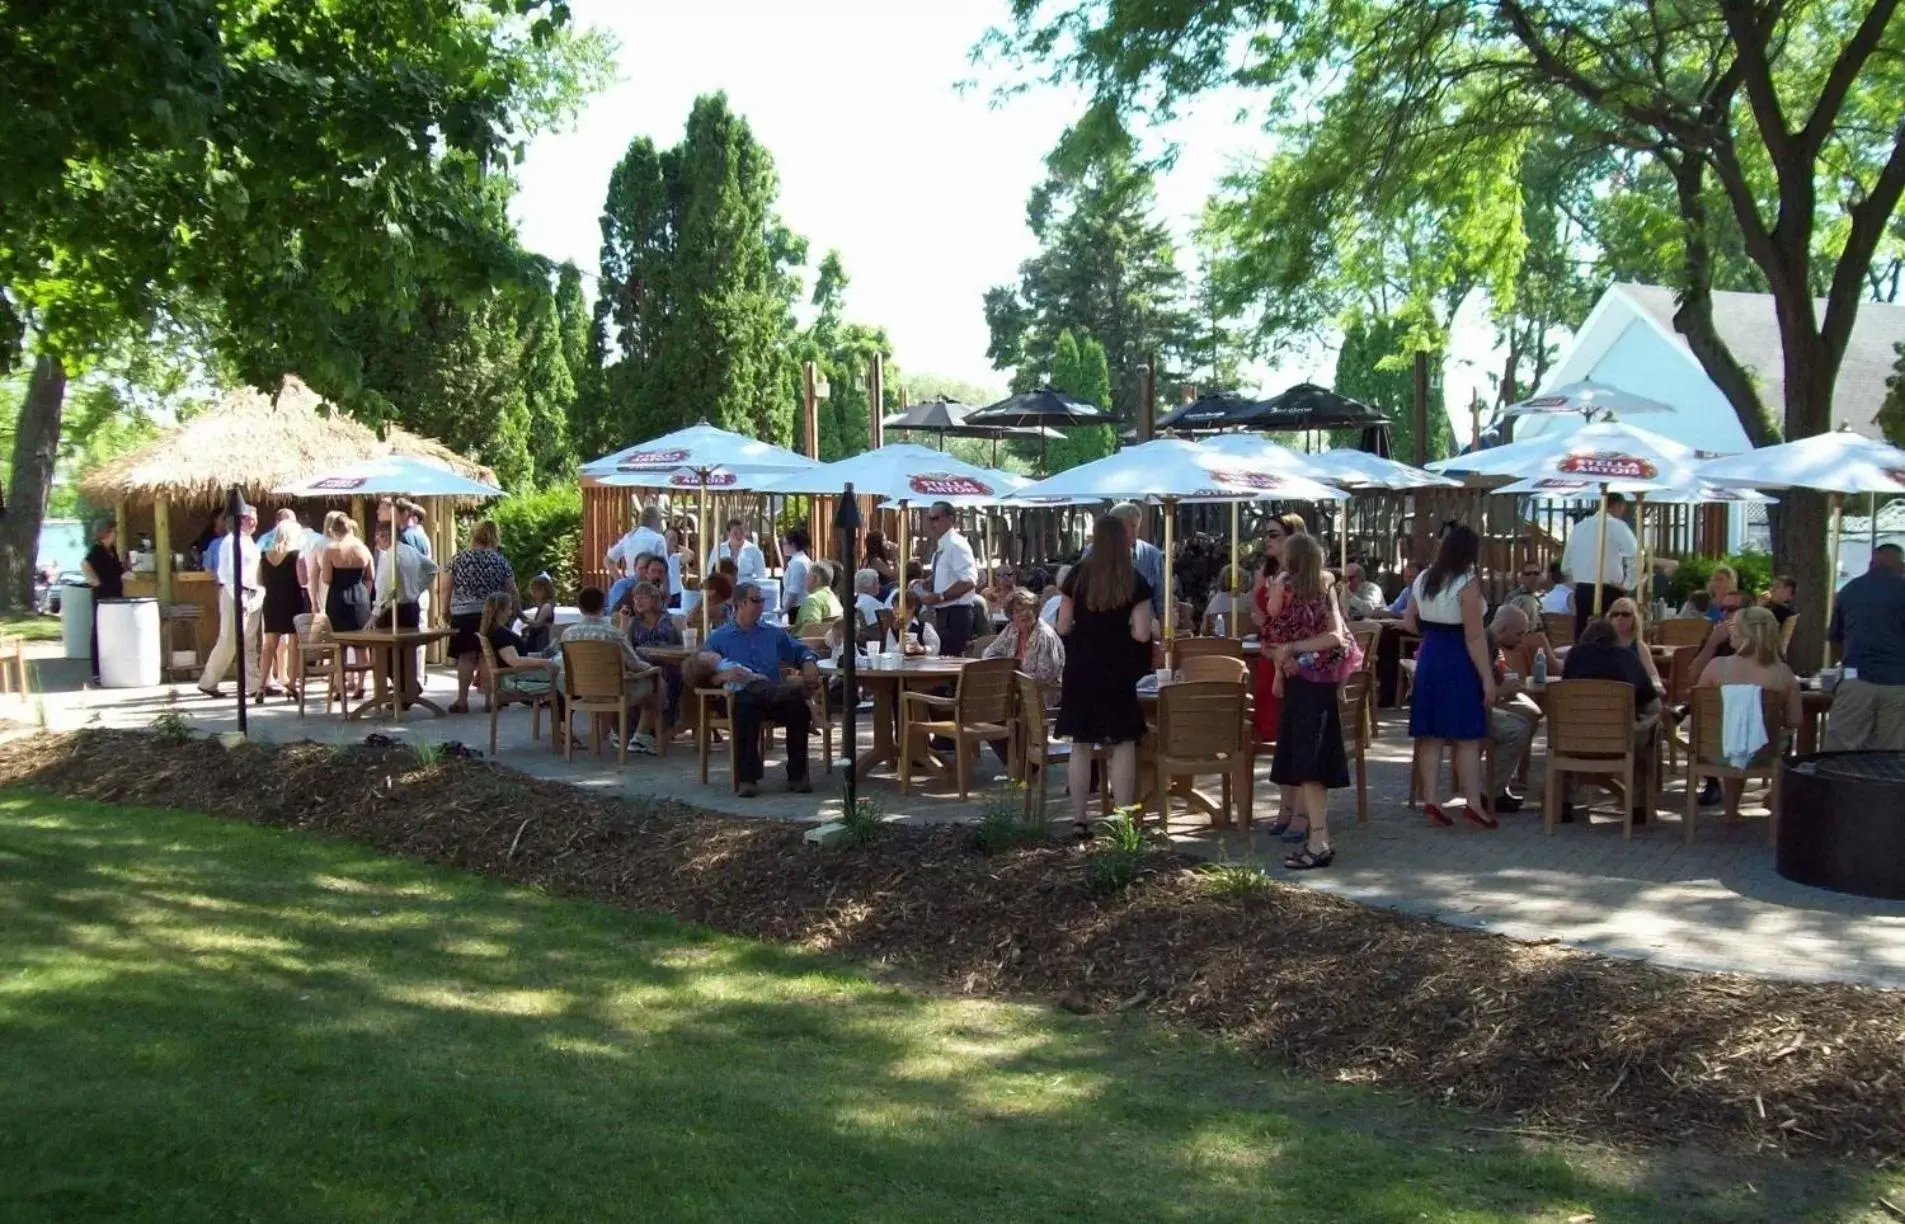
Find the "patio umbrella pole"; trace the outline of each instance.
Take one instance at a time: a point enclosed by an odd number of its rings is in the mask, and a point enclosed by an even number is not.
[[[1605,554],[1606,536],[1607,492],[1606,485],[1601,485],[1598,501],[1597,538],[1597,565],[1593,580],[1594,595],[1592,613],[1597,619],[1602,615],[1603,587],[1601,580]]]
[[[698,646],[705,642],[709,632],[709,581],[713,575],[706,559],[709,554],[700,551],[709,544],[708,517],[707,470],[702,468],[697,474],[699,491],[698,520],[699,539],[697,545],[698,560],[702,569],[700,599],[701,641]]]
[[[245,667],[244,595],[242,561],[241,511],[244,496],[235,484],[230,491],[227,502],[228,540],[230,545],[234,626],[237,646],[234,657],[236,669],[237,728],[240,735],[248,735],[247,682]],[[214,677],[214,683],[221,681],[223,677]],[[261,656],[260,667],[265,666]]]
[[[1171,662],[1173,648],[1175,601],[1173,594],[1173,524],[1176,499],[1167,497],[1164,501],[1164,609],[1163,636],[1167,667]]]
[[[910,593],[907,583],[906,571],[910,560],[910,544],[908,528],[908,503],[905,498],[897,502],[899,518],[899,535],[900,557],[898,568],[898,591],[895,607],[895,639],[903,651],[908,620],[908,597]]]
[[[1653,588],[1644,520],[1644,494],[1636,492],[1634,500],[1634,514],[1637,543],[1637,571],[1635,581],[1635,601],[1638,617],[1644,618],[1650,615]]]
[[[1231,631],[1227,636],[1242,637],[1242,618],[1237,604],[1241,577],[1239,573],[1241,520],[1239,502],[1232,500],[1230,508],[1231,525],[1230,554],[1231,578],[1230,590],[1231,602],[1227,626]]]
[[[1836,601],[1837,574],[1839,566],[1844,494],[1835,492],[1831,495],[1832,505],[1832,546],[1827,581],[1825,623],[1822,627],[1822,666],[1829,666],[1831,646],[1829,634]]]

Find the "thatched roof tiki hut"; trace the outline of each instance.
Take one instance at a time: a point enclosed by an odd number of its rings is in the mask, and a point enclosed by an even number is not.
[[[127,594],[156,595],[163,605],[181,602],[200,603],[199,652],[208,650],[216,633],[215,584],[208,574],[178,570],[174,557],[185,555],[215,507],[220,507],[234,484],[260,512],[260,530],[269,526],[274,511],[288,501],[272,492],[319,472],[394,453],[438,459],[470,478],[493,482],[495,474],[432,440],[392,428],[386,438],[328,406],[299,379],[288,376],[275,398],[251,388],[233,392],[213,407],[133,452],[100,466],[81,479],[80,492],[92,505],[115,505],[121,549],[126,551],[141,533],[152,536],[153,565],[128,575]],[[453,516],[446,505],[429,514],[428,532],[440,556],[455,548]],[[327,504],[315,502],[299,508],[306,525],[316,527]],[[362,498],[354,498],[350,512],[364,530],[370,530]]]

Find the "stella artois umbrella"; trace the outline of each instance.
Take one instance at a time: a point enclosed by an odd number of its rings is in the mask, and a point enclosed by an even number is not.
[[[1577,414],[1590,419],[1595,413],[1605,411],[1619,416],[1650,413],[1670,413],[1675,411],[1670,405],[1591,380],[1582,380],[1565,384],[1509,406],[1501,414],[1506,417],[1563,414]]]
[[[1128,448],[1029,485],[1011,499],[1016,504],[1038,504],[1041,498],[1096,500],[1158,500],[1164,506],[1165,608],[1164,638],[1168,649],[1174,634],[1173,561],[1174,509],[1178,502],[1237,502],[1259,500],[1324,501],[1345,497],[1340,491],[1299,474],[1271,470],[1265,458],[1231,455],[1204,445],[1176,439],[1161,439]]]

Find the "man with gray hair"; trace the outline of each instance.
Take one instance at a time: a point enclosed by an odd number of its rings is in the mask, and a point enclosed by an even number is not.
[[[762,722],[780,722],[787,730],[788,790],[800,793],[811,793],[807,752],[812,713],[806,694],[820,684],[816,652],[783,629],[763,622],[764,600],[761,587],[754,581],[741,581],[735,589],[731,622],[709,634],[705,650],[754,672],[762,680],[728,696],[733,727],[732,747],[740,796],[754,797],[763,774],[760,729]],[[793,684],[782,680],[782,666],[799,666],[803,680]]]
[[[947,501],[934,501],[927,512],[927,526],[938,543],[930,567],[931,587],[918,594],[920,605],[932,609],[942,654],[949,657],[963,656],[975,633],[975,613],[984,606],[977,593],[978,569],[972,546],[957,528],[955,510]]]
[[[1161,619],[1167,594],[1164,581],[1164,556],[1162,550],[1140,536],[1143,514],[1139,506],[1129,502],[1119,502],[1108,512],[1124,524],[1127,537],[1131,543],[1134,568],[1151,585],[1154,614]]]
[[[1530,628],[1526,614],[1516,606],[1504,604],[1495,612],[1488,635],[1495,645],[1491,660],[1496,682],[1496,704],[1488,711],[1489,737],[1494,743],[1490,784],[1497,812],[1510,812],[1520,810],[1523,801],[1509,790],[1509,785],[1529,748],[1542,715],[1541,708],[1522,690],[1529,677],[1519,675],[1513,680],[1507,680],[1505,657],[1517,651]]]
[[[612,575],[625,576],[638,580],[642,576],[635,570],[635,564],[640,557],[647,555],[665,558],[670,555],[666,538],[662,531],[662,515],[658,506],[650,505],[640,512],[636,525],[605,552],[605,565]]]

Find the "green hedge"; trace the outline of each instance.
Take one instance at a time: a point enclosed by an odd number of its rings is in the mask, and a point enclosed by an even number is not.
[[[1681,562],[1670,583],[1670,601],[1677,605],[1683,603],[1691,591],[1705,589],[1714,570],[1723,564],[1730,566],[1738,576],[1740,587],[1750,595],[1757,596],[1770,588],[1773,572],[1773,559],[1769,553],[1755,551],[1739,553],[1719,558],[1701,556],[1688,558]]]
[[[554,582],[559,600],[572,603],[579,588],[578,561],[581,539],[581,490],[575,485],[556,485],[541,490],[509,495],[489,507],[489,516],[498,526],[501,536],[501,548],[517,575],[519,586],[526,592],[529,579],[546,569]]]

